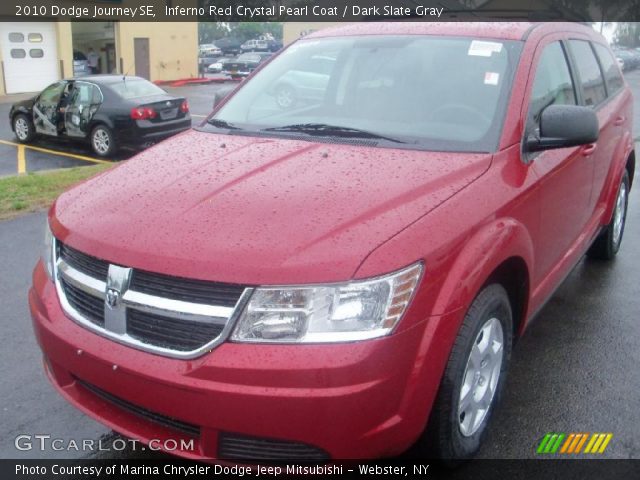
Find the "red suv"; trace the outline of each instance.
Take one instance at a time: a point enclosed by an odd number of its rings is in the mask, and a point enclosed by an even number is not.
[[[317,32],[290,45],[229,95],[200,127],[175,137],[61,195],[51,210],[45,252],[34,273],[29,301],[48,376],[62,395],[78,408],[122,434],[142,440],[191,439],[193,447],[172,452],[191,458],[242,461],[378,457],[397,455],[419,440],[427,455],[464,459],[476,453],[504,386],[513,343],[583,255],[611,260],[619,250],[635,165],[632,135],[632,96],[604,39],[586,26],[575,24],[378,23],[353,25]],[[274,88],[283,77],[301,82],[291,82],[290,101],[283,104]]]

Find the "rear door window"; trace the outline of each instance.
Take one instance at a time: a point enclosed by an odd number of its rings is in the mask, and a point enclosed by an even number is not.
[[[621,89],[624,83],[621,72],[613,55],[608,48],[600,44],[594,43],[594,48],[602,66],[609,95],[612,95]]]
[[[529,109],[529,125],[535,128],[539,127],[540,115],[545,108],[551,105],[577,105],[575,89],[564,50],[560,42],[554,42],[546,46],[540,58],[536,71]]]
[[[606,99],[606,93],[604,79],[597,60],[589,42],[581,40],[569,40],[571,50],[575,59],[576,67],[580,76],[581,86],[584,98],[584,102],[586,106],[596,107]]]

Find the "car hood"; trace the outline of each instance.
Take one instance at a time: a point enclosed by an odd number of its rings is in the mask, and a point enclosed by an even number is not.
[[[290,284],[349,280],[366,256],[381,244],[476,179],[490,166],[491,154],[441,153],[333,144],[276,138],[258,138],[236,135],[220,135],[192,130],[146,150],[129,161],[82,184],[61,195],[51,210],[50,221],[54,236],[69,245],[94,256],[119,264],[178,276],[245,284]]]

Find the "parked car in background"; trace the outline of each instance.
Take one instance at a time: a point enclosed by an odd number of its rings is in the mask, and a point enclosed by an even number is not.
[[[622,65],[624,70],[627,71],[636,69],[640,67],[640,53],[634,50],[628,49],[618,49],[614,49],[615,58],[622,60]]]
[[[215,45],[219,48],[224,55],[236,55],[242,52],[242,48],[241,47],[242,43],[240,40],[230,37],[226,37],[215,41]]]
[[[80,51],[74,49],[73,54],[73,63],[74,77],[79,77],[92,74],[87,57]]]
[[[214,44],[201,44],[199,47],[199,55],[202,56],[218,56],[222,55],[222,53],[221,49]]]
[[[270,52],[276,52],[281,49],[283,45],[282,41],[273,39],[272,40],[268,40],[268,48]]]
[[[51,206],[41,260],[37,263],[29,296],[30,310],[47,377],[66,400],[123,435],[146,443],[158,439],[186,439],[168,452],[190,459],[249,464],[274,460],[333,464],[333,460],[395,456],[413,446],[420,458],[469,459],[478,451],[505,387],[513,345],[584,255],[610,261],[620,250],[635,167],[632,97],[604,37],[578,23],[360,22],[313,33],[294,43],[234,90],[203,124],[65,192]],[[322,93],[299,107],[282,109],[270,89],[289,72],[307,72],[310,58],[336,58]],[[592,269],[600,284],[615,284],[621,269]],[[534,400],[544,405],[554,388],[552,376],[537,399],[517,399],[525,409]],[[582,336],[580,318],[566,318]],[[603,323],[620,321],[595,310]],[[531,381],[520,368],[516,382]]]
[[[316,55],[309,57],[308,61],[300,62],[295,70],[289,70],[278,79],[270,89],[275,96],[278,106],[284,109],[293,107],[305,102],[319,102],[326,91],[331,72],[335,64],[336,58],[328,55]]]
[[[120,146],[139,147],[156,142],[190,128],[192,123],[186,98],[170,96],[164,90],[143,78],[118,75],[94,75],[90,77],[71,78],[59,81],[49,86],[33,98],[16,103],[11,107],[9,115],[11,127],[20,143],[29,143],[38,135],[88,142],[96,155],[109,158]]]
[[[222,58],[207,65],[206,70],[207,73],[221,73],[224,65],[230,59],[224,58]]]
[[[199,56],[198,61],[199,72],[202,73],[208,70],[209,65],[217,62],[220,58],[222,54],[214,53],[207,53]]]
[[[269,51],[269,44],[267,40],[259,39],[255,39],[253,40],[249,40],[245,42],[241,45],[242,52],[264,52]]]
[[[222,72],[227,75],[233,78],[237,78],[246,77],[262,63],[269,59],[273,55],[269,52],[254,52],[252,53],[245,53],[240,55],[235,59],[228,60],[222,64]]]

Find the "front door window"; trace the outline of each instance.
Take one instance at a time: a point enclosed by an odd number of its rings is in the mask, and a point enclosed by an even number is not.
[[[44,89],[33,106],[33,117],[35,129],[39,133],[56,136],[58,135],[59,104],[66,86],[67,82],[57,82]]]

